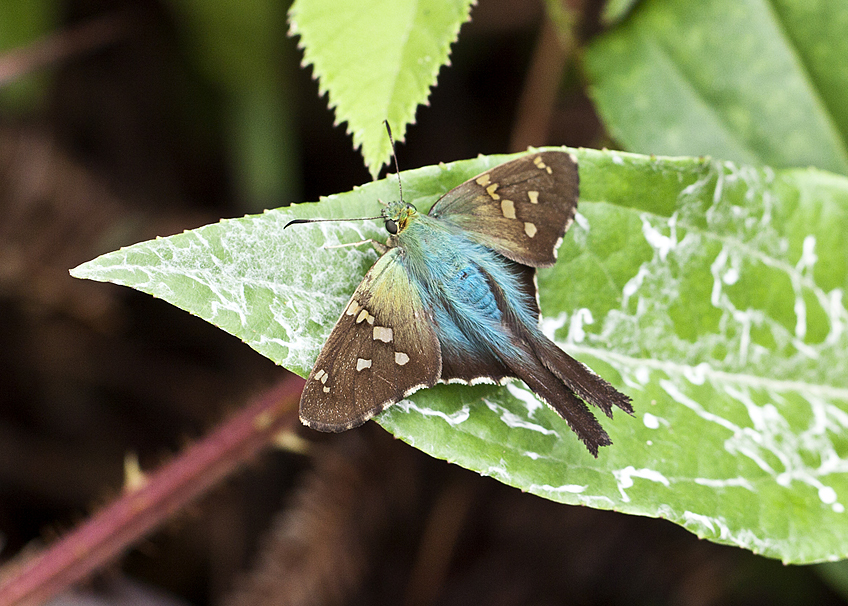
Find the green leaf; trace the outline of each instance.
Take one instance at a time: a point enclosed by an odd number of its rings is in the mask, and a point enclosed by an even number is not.
[[[448,63],[450,44],[455,41],[461,24],[468,19],[473,0],[359,0],[355,2],[339,2],[335,0],[296,0],[290,11],[291,35],[299,35],[304,54],[303,65],[313,65],[314,74],[319,80],[321,94],[329,93],[329,106],[335,110],[336,123],[347,122],[355,147],[361,147],[365,162],[374,178],[390,157],[390,146],[382,122],[388,119],[399,141],[403,140],[407,124],[413,122],[417,105],[426,103],[430,88],[435,84],[439,69]]]
[[[672,520],[704,538],[796,563],[838,559],[848,555],[848,319],[845,296],[848,279],[848,179],[815,170],[773,170],[704,159],[651,157],[580,149],[581,198],[578,218],[564,241],[556,267],[538,272],[544,329],[567,350],[632,397],[637,415],[602,419],[614,442],[594,460],[561,419],[519,382],[504,387],[443,385],[416,393],[378,416],[378,422],[398,437],[427,452],[535,494],[558,501]],[[291,218],[375,216],[379,200],[397,195],[397,181],[392,177],[321,201],[220,223],[113,252],[72,270],[74,276],[125,284],[164,299],[223,328],[282,365],[305,376],[355,287],[378,256],[368,245],[326,250],[326,246],[386,236],[380,222],[320,223],[282,229]],[[493,156],[402,173],[405,197],[423,211],[448,189],[512,156]]]
[[[810,165],[848,175],[848,27],[848,1],[812,2],[805,0],[704,0],[648,0],[638,5],[631,18],[594,42],[587,50],[585,65],[592,83],[591,93],[610,133],[628,149],[659,154],[700,156],[707,154],[739,162],[785,167]]]

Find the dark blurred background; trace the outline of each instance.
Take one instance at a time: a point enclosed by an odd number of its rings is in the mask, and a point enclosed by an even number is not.
[[[67,269],[118,247],[227,218],[347,190],[371,178],[343,125],[337,126],[286,26],[287,2],[175,0],[4,0],[0,13],[0,507],[0,562],[64,533],[121,492],[125,455],[136,454],[144,470],[160,466],[286,372],[238,341],[195,317],[129,289],[71,279]],[[421,454],[371,424],[339,436],[300,435],[315,443],[309,455],[269,451],[84,586],[106,603],[279,604],[842,604],[811,568],[784,566],[737,549],[706,543],[671,523],[551,503]],[[594,111],[574,55],[563,51],[539,1],[482,0],[463,29],[426,107],[421,107],[397,155],[402,169],[540,145],[613,146]],[[576,0],[568,5],[578,20],[579,45],[599,31],[600,1]]]

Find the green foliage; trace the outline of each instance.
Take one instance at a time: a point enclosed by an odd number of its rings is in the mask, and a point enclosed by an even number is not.
[[[640,0],[610,0],[604,4],[601,16],[601,21],[604,25],[609,26],[615,25],[625,18]]]
[[[847,1],[811,2],[804,0],[710,0],[698,3],[687,0],[647,0],[638,5],[629,19],[591,44],[584,58],[593,97],[609,131],[628,149],[660,154],[696,156],[706,154],[729,160],[782,167],[810,165],[848,175],[848,5]]]
[[[593,460],[561,419],[518,382],[505,386],[441,386],[419,392],[378,416],[378,422],[400,438],[425,451],[552,500],[669,519],[706,538],[798,564],[848,556],[848,527],[844,511],[848,496],[848,354],[848,235],[834,226],[848,223],[848,179],[815,170],[771,170],[706,159],[674,159],[578,150],[582,188],[578,219],[567,236],[555,267],[538,273],[545,329],[562,347],[633,397],[636,414],[603,421],[615,444]],[[112,252],[74,269],[73,276],[127,285],[163,299],[221,327],[276,362],[305,376],[346,302],[377,255],[369,246],[325,250],[321,246],[387,237],[379,222],[321,223],[282,229],[290,218],[372,216],[379,212],[378,200],[397,196],[394,177],[313,203],[223,222]],[[403,172],[404,197],[423,211],[448,189],[509,157],[502,155]]]
[[[245,208],[254,211],[276,205],[282,200],[298,199],[300,179],[297,169],[297,152],[290,83],[285,82],[286,74],[282,68],[285,47],[283,43],[286,29],[285,6],[277,0],[165,0],[176,17],[184,50],[196,67],[220,94],[222,105],[220,115],[225,122],[223,132],[237,185],[239,200]]]
[[[14,49],[23,48],[48,35],[58,19],[56,0],[4,0],[0,5],[0,56]],[[25,74],[21,79],[0,87],[0,106],[15,112],[30,113],[41,105],[41,101],[48,84],[48,79],[43,72]],[[7,78],[9,74],[1,74]]]
[[[387,119],[394,129],[397,140],[403,140],[407,124],[414,122],[415,108],[426,101],[441,67],[448,63],[450,45],[456,38],[461,24],[467,20],[473,0],[364,0],[340,3],[336,0],[296,0],[290,10],[291,34],[299,36],[304,55],[303,65],[313,65],[314,76],[319,79],[321,94],[328,93],[330,106],[335,110],[337,123],[347,122],[355,147],[361,147],[365,162],[374,178],[390,157],[390,148],[382,122]]]

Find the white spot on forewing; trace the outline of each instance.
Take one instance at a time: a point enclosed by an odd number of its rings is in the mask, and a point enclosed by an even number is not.
[[[410,358],[406,353],[402,352],[395,352],[395,363],[401,366],[403,366],[409,362]]]
[[[368,359],[358,358],[357,363],[356,369],[358,372],[363,370],[367,368],[371,368],[372,364],[372,360]]]
[[[512,219],[516,219],[515,205],[512,200],[505,199],[501,201],[502,214],[505,218]]]
[[[509,383],[505,386],[512,396],[524,402],[531,417],[535,414],[536,411],[544,406],[535,396],[532,392],[525,389],[523,389],[514,383]]]
[[[531,190],[527,192],[530,203],[534,204],[538,204],[539,200],[539,193],[540,192]]]
[[[524,223],[525,232],[528,237],[533,238],[536,234],[538,230],[535,224],[528,222]]]
[[[391,327],[374,326],[373,331],[373,340],[378,340],[387,343],[392,342],[393,338],[393,331]]]
[[[488,408],[498,415],[501,421],[510,428],[525,429],[540,433],[546,435],[559,435],[556,431],[528,421],[505,408],[484,398],[484,402]]]
[[[656,483],[660,483],[667,487],[670,485],[669,480],[659,472],[655,470],[643,468],[644,469],[637,469],[631,465],[623,469],[613,471],[613,474],[617,481],[620,494],[623,502],[630,502],[630,498],[625,491],[633,487],[634,483],[633,479],[638,478],[648,480]]]

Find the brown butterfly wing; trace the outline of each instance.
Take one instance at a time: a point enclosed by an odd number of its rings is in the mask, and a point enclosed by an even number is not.
[[[576,212],[579,186],[577,163],[573,155],[558,150],[532,153],[493,168],[483,173],[452,190],[435,203],[429,214],[456,226],[482,244],[519,263],[534,267],[552,266],[556,260],[556,251]]]
[[[417,389],[434,385],[441,375],[441,359],[439,343],[430,314],[424,307],[400,260],[400,250],[392,248],[378,260],[357,288],[325,344],[307,380],[300,402],[300,416],[303,423],[318,430],[340,432],[360,425],[373,416]]]

